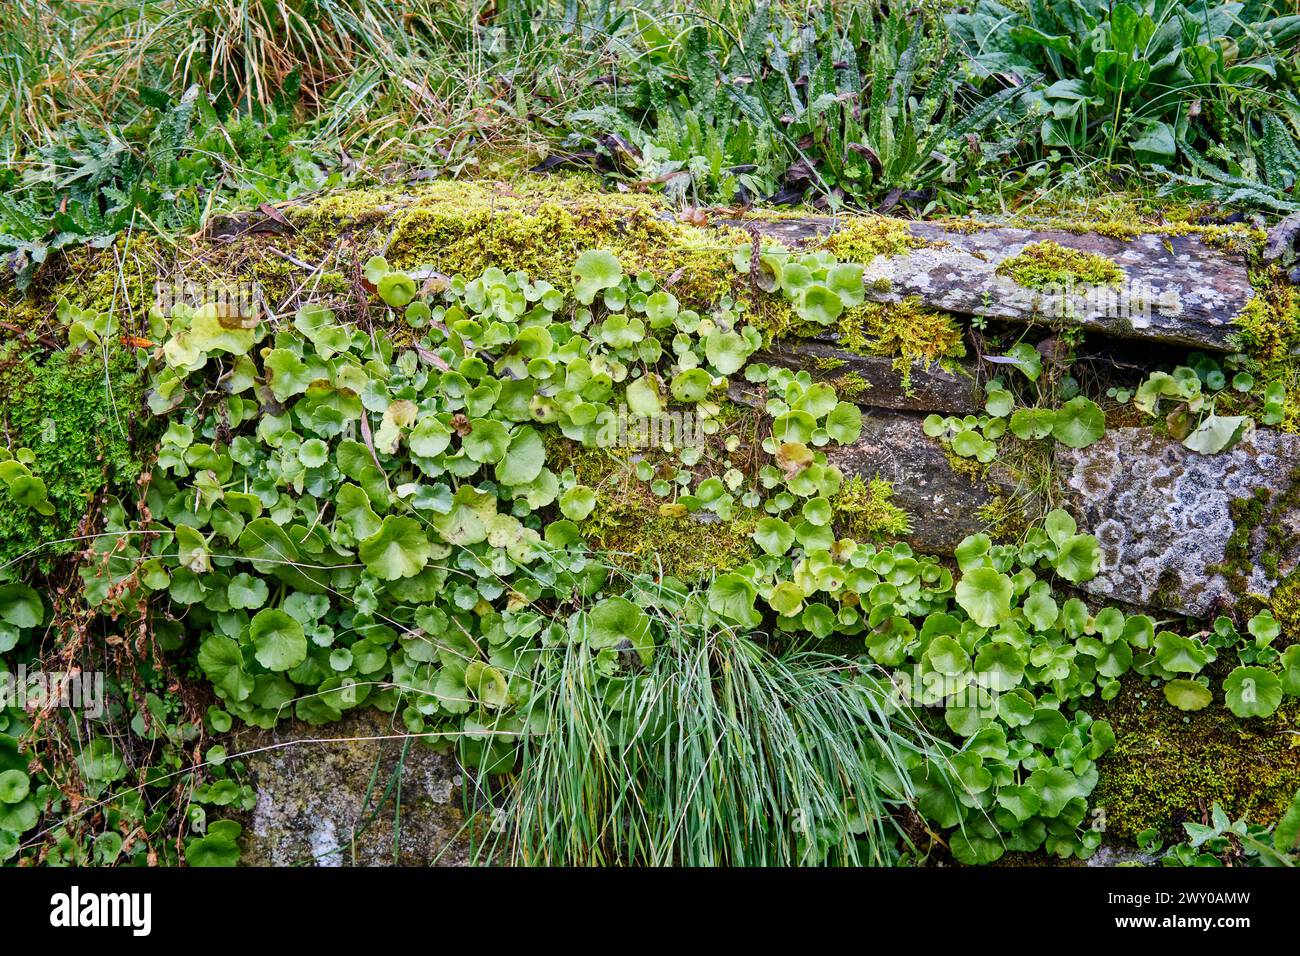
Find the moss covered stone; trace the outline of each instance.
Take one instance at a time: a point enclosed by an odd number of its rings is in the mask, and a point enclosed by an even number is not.
[[[746,563],[758,552],[751,535],[761,513],[736,505],[731,520],[722,521],[709,513],[683,514],[652,493],[648,484],[636,476],[634,456],[648,455],[668,475],[678,467],[667,456],[621,448],[587,448],[551,433],[545,437],[549,458],[573,470],[578,481],[596,491],[597,503],[591,514],[578,526],[589,547],[613,565],[628,571],[667,575],[693,582]]]
[[[1073,283],[1093,285],[1116,285],[1124,279],[1125,273],[1116,263],[1098,254],[1070,248],[1048,240],[1029,244],[1018,254],[1004,260],[996,269],[997,274],[1009,277],[1027,288],[1042,289],[1052,286],[1063,286]]]
[[[21,352],[13,344],[0,351],[0,424],[8,448],[27,447],[37,455],[31,471],[44,480],[55,514],[45,517],[32,510],[8,504],[0,508],[0,564],[33,553],[44,568],[56,557],[85,544],[66,540],[75,536],[93,501],[102,492],[128,492],[141,467],[131,440],[140,436],[143,385],[133,357],[122,351],[112,351],[107,359],[100,353],[66,351],[43,354],[44,350]]]
[[[932,244],[927,240],[913,234],[905,221],[879,216],[865,216],[852,219],[830,234],[822,243],[822,247],[841,260],[869,264],[877,255],[894,256]]]
[[[1198,822],[1216,801],[1235,819],[1243,815],[1263,824],[1275,822],[1300,786],[1300,750],[1296,730],[1300,717],[1300,702],[1290,699],[1270,718],[1238,719],[1225,709],[1221,694],[1204,710],[1187,714],[1168,705],[1160,691],[1130,675],[1116,699],[1089,708],[1094,717],[1108,719],[1116,732],[1117,745],[1098,762],[1099,778],[1092,804],[1103,813],[1108,838],[1130,839],[1147,828],[1157,828],[1168,838],[1182,836],[1181,822]]]

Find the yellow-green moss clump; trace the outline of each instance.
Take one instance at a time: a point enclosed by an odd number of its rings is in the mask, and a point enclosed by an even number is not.
[[[842,375],[833,378],[828,381],[842,400],[852,400],[856,397],[861,395],[873,386],[861,374],[851,371]]]
[[[996,540],[1008,540],[1020,538],[1027,529],[1030,522],[1024,504],[1013,497],[1003,494],[997,494],[989,502],[977,509],[977,515],[984,524],[989,535]]]
[[[878,255],[898,256],[911,250],[934,245],[927,240],[913,235],[905,221],[881,216],[865,216],[852,219],[822,241],[822,248],[832,253],[840,260],[868,264]]]
[[[1274,823],[1300,787],[1300,751],[1295,730],[1300,722],[1300,702],[1290,700],[1269,718],[1238,719],[1225,709],[1220,694],[1208,708],[1188,715],[1167,704],[1161,691],[1130,677],[1115,700],[1089,708],[1094,717],[1110,720],[1118,739],[1115,748],[1098,762],[1099,779],[1092,804],[1104,814],[1106,836],[1130,839],[1147,828],[1156,827],[1168,837],[1182,836],[1181,822],[1198,821],[1216,800],[1234,818],[1244,815],[1259,823]]]
[[[931,365],[941,360],[962,357],[965,353],[962,330],[952,315],[924,307],[918,298],[910,297],[896,303],[867,303],[848,310],[839,318],[836,328],[840,346],[860,354],[894,358],[894,369],[900,373],[904,390],[910,389],[910,371],[913,364]],[[816,334],[816,329],[797,328],[790,330],[795,334]]]
[[[385,254],[392,266],[406,270],[429,266],[447,274],[477,275],[490,266],[525,271],[533,279],[545,279],[563,290],[572,286],[572,265],[583,250],[602,247],[617,256],[627,273],[650,272],[684,301],[700,306],[713,306],[720,298],[746,290],[744,279],[732,265],[731,249],[748,239],[744,232],[724,227],[705,229],[679,221],[660,199],[649,196],[606,193],[587,181],[550,177],[533,177],[511,184],[439,180],[397,195],[387,191],[354,191],[325,198],[292,213],[290,219],[308,235],[328,237],[341,225],[370,221],[385,228]]]
[[[1281,634],[1275,646],[1282,647],[1300,642],[1300,569],[1293,571],[1279,583],[1273,591],[1269,601],[1270,608],[1281,627]]]
[[[1094,285],[1112,285],[1120,283],[1124,278],[1124,271],[1111,260],[1098,254],[1066,247],[1049,240],[1030,244],[1017,255],[1003,260],[996,269],[997,274],[1011,278],[1022,286],[1038,289],[1075,283]]]
[[[244,280],[258,284],[271,310],[290,314],[300,299],[335,299],[338,309],[350,308],[358,266],[370,256],[382,253],[395,268],[476,276],[489,266],[522,271],[565,290],[572,286],[572,267],[581,251],[592,248],[609,249],[631,275],[647,270],[690,308],[714,308],[722,298],[755,299],[747,277],[734,269],[732,249],[750,240],[745,232],[725,227],[703,228],[680,221],[660,197],[603,192],[589,177],[530,176],[510,184],[473,181],[437,181],[418,185],[342,191],[280,209],[289,226],[267,220],[274,232],[245,228],[260,218],[258,212],[245,215],[231,242],[170,243],[148,235],[119,240],[107,250],[78,249],[42,270],[31,296],[0,301],[0,317],[26,328],[47,323],[60,296],[79,307],[141,315],[155,299],[154,282],[179,275],[192,282]],[[779,298],[765,296],[753,306],[758,310],[774,308]]]
[[[1239,329],[1239,346],[1259,362],[1264,369],[1275,377],[1294,370],[1298,363],[1292,351],[1300,347],[1300,296],[1280,268],[1273,266],[1251,274],[1255,294],[1233,321]]]
[[[862,541],[904,536],[911,532],[911,523],[908,514],[892,502],[894,491],[891,483],[878,477],[867,482],[857,475],[844,480],[839,491],[832,500],[832,508],[839,536]]]

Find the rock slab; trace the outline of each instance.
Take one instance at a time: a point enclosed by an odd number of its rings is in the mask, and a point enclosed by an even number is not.
[[[368,709],[348,715],[344,720],[320,729],[294,722],[270,731],[243,731],[228,748],[232,754],[243,753],[258,797],[241,839],[243,864],[287,866],[465,865],[469,856],[459,793],[464,781],[453,757],[433,752],[417,738],[404,737],[404,730],[388,714]],[[401,821],[396,827],[395,787],[377,813],[375,808],[396,775],[400,775]]]
[[[867,298],[888,303],[916,296],[924,305],[958,314],[1023,323],[1045,320],[1079,324],[1112,335],[1224,351],[1230,350],[1234,319],[1253,296],[1244,256],[1211,247],[1195,235],[1149,233],[1126,239],[1054,229],[1038,230],[1005,226],[955,230],[941,222],[910,222],[906,228],[926,245],[896,256],[878,256],[866,266]],[[1029,245],[1046,241],[1106,257],[1122,268],[1126,279],[1114,288],[1081,286],[1058,289],[1031,290],[996,272],[1003,261],[1021,253]],[[787,245],[804,246],[831,234],[848,221],[825,216],[749,222],[760,234]]]
[[[890,358],[860,355],[819,339],[792,339],[774,342],[770,350],[756,354],[754,361],[810,372],[814,380],[833,382],[846,376],[855,377],[866,387],[845,397],[864,407],[962,415],[978,413],[984,407],[977,399],[974,371],[965,365],[959,367],[964,374],[957,374],[938,365],[915,365],[909,370],[910,386],[904,389],[902,376]]]
[[[1099,441],[1083,449],[1058,448],[1058,460],[1081,529],[1097,536],[1102,549],[1102,568],[1097,577],[1081,586],[1096,595],[1205,618],[1241,596],[1224,576],[1209,570],[1224,561],[1226,548],[1235,529],[1230,505],[1262,488],[1277,497],[1293,484],[1293,472],[1300,463],[1300,437],[1258,429],[1228,452],[1207,457],[1141,427],[1109,429]],[[1251,571],[1247,580],[1247,591],[1267,596],[1277,584],[1260,565],[1268,524],[1280,525],[1282,539],[1300,540],[1300,510],[1271,511],[1265,524],[1251,531]],[[1277,555],[1281,577],[1300,564],[1300,549],[1293,544]]]
[[[824,448],[828,461],[840,468],[846,476],[856,476],[868,480],[879,477],[891,482],[894,493],[892,502],[906,512],[912,525],[907,541],[921,552],[950,554],[965,536],[984,530],[985,524],[978,511],[996,499],[999,486],[996,469],[991,469],[988,478],[980,482],[954,469],[940,444],[923,433],[921,417],[897,413],[880,412],[864,415],[860,438],[848,445]]]

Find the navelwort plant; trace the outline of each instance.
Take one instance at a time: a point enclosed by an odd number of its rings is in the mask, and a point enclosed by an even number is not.
[[[391,711],[409,731],[487,776],[510,772],[524,750],[542,758],[572,711],[555,710],[556,674],[580,666],[588,697],[604,698],[635,749],[657,740],[651,700],[689,668],[747,651],[764,631],[797,648],[823,638],[862,640],[857,686],[873,714],[890,713],[905,728],[917,713],[950,741],[880,731],[871,770],[840,796],[872,811],[861,824],[836,811],[828,775],[818,777],[815,842],[781,843],[784,860],[854,859],[861,854],[845,833],[866,835],[869,856],[884,858],[884,804],[913,803],[963,863],[991,862],[1010,849],[1087,857],[1101,840],[1086,818],[1098,760],[1115,736],[1081,709],[1089,697],[1111,698],[1128,670],[1168,682],[1170,700],[1190,700],[1183,685],[1217,654],[1214,644],[1157,629],[1151,618],[1059,599],[1052,582],[1085,583],[1100,569],[1099,545],[1059,509],[1013,546],[974,534],[956,549],[957,572],[901,543],[879,546],[839,535],[833,502],[844,478],[820,449],[857,438],[862,412],[808,374],[748,362],[762,342],[739,303],[725,300],[706,315],[685,307],[649,275],[628,276],[610,253],[592,249],[575,259],[571,293],[495,267],[470,280],[457,275],[427,290],[377,256],[363,270],[410,345],[400,346],[387,329],[348,326],[325,306],[306,305],[280,327],[211,305],[152,314],[149,407],[169,420],[139,510],[110,500],[105,531],[81,569],[87,599],[109,617],[137,613],[147,601],[164,647],[190,646],[223,705],[208,715],[214,728],[236,718],[264,728],[290,716],[323,725],[362,705]],[[754,514],[752,558],[703,582],[677,582],[661,573],[620,576],[586,546],[581,525],[599,505],[599,495],[551,457],[548,431],[589,449],[608,443],[622,406],[649,417],[684,407],[720,440],[728,379],[739,373],[765,396],[760,461],[716,474],[698,448],[672,447],[629,465],[629,478],[647,482],[666,516]],[[829,316],[861,292],[861,272],[813,255],[773,265],[808,317]],[[1076,446],[1096,439],[1095,405],[1070,399],[1042,433]],[[751,659],[753,680],[794,696],[821,679],[784,659]],[[1280,663],[1260,648],[1224,686],[1230,708],[1246,704],[1245,680],[1271,701],[1271,682],[1250,670]],[[515,849],[529,859],[580,858],[597,848],[560,848],[526,822]],[[719,822],[697,832],[699,856],[744,860]],[[658,829],[644,846],[601,850],[618,858],[689,854]],[[236,833],[223,825],[194,841],[198,859],[226,861]],[[1009,391],[992,382],[984,428],[1012,413]],[[756,718],[743,725],[781,752],[790,732]],[[219,805],[247,797],[233,780],[201,791]],[[706,659],[682,655],[686,630],[714,643]],[[848,711],[821,709],[808,720],[842,722]],[[1258,641],[1269,629],[1263,618],[1251,622]]]
[[[1131,397],[1134,405],[1150,416],[1163,418],[1170,435],[1192,450],[1205,454],[1215,454],[1229,450],[1253,430],[1256,418],[1264,425],[1278,425],[1285,416],[1286,388],[1281,382],[1268,382],[1257,398],[1253,393],[1258,391],[1254,375],[1246,369],[1237,370],[1229,383],[1225,369],[1216,361],[1199,353],[1189,355],[1190,366],[1177,366],[1171,372],[1157,371],[1150,374],[1134,391]],[[1221,415],[1216,412],[1217,403],[1226,396],[1240,403],[1253,402],[1255,414]],[[1229,372],[1240,357],[1229,356]],[[1126,393],[1115,398],[1127,400],[1130,396]]]

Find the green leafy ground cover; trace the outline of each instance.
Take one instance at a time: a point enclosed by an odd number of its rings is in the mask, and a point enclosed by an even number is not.
[[[238,813],[254,800],[242,762],[220,742],[234,724],[331,723],[357,707],[379,707],[423,743],[452,751],[514,821],[480,856],[517,862],[852,863],[993,862],[1010,851],[1086,858],[1108,834],[1153,848],[1199,800],[1220,800],[1242,823],[1219,811],[1164,858],[1170,863],[1287,862],[1294,847],[1295,762],[1280,741],[1300,689],[1292,584],[1208,622],[1165,621],[1084,601],[1070,588],[1097,573],[1098,544],[1051,502],[1051,449],[1095,442],[1112,418],[1153,425],[1205,455],[1228,449],[1257,424],[1296,431],[1300,321],[1285,269],[1260,263],[1258,227],[1213,225],[1227,213],[1275,215],[1295,210],[1298,18],[1277,3],[1059,2],[939,4],[914,16],[861,4],[571,7],[538,2],[390,7],[364,2],[236,4],[183,0],[146,6],[22,0],[0,64],[3,291],[0,631],[4,668],[74,666],[108,673],[107,711],[96,719],[51,709],[0,709],[0,855],[6,862],[228,865],[239,859]],[[920,309],[863,302],[862,265],[909,242],[896,220],[864,218],[807,254],[694,229],[710,204],[764,201],[913,213],[1014,215],[1122,237],[1153,227],[1195,232],[1249,255],[1258,296],[1239,320],[1239,352],[1218,359],[1182,354],[1110,387],[1073,361],[1082,337],[1063,328],[1055,345]],[[913,552],[887,482],[845,480],[824,453],[859,433],[853,381],[824,382],[751,361],[771,336],[831,330],[851,349],[892,357],[906,384],[914,363],[951,359],[971,344],[1001,360],[979,416],[930,416],[924,428],[972,476],[996,461],[1017,462],[1040,502],[963,541],[953,562]],[[205,304],[149,313],[154,281],[178,261],[208,280],[257,282],[276,319]],[[645,417],[687,410],[705,422],[705,444],[634,454],[605,447],[618,405]],[[344,183],[364,187],[258,215],[277,228],[197,252],[184,239],[222,214]],[[1064,260],[1058,249],[1036,249],[1014,272],[1027,285],[1081,272],[1106,281],[1105,262]],[[730,403],[729,383],[764,394],[756,412]],[[1150,715],[1186,746],[1153,751]],[[1241,526],[1290,499],[1238,507]],[[1193,741],[1247,760],[1191,759]],[[683,789],[683,767],[710,786]]]
[[[79,565],[81,596],[96,627],[145,620],[160,648],[192,661],[218,698],[203,718],[212,731],[239,721],[268,727],[291,717],[323,725],[362,705],[391,711],[410,731],[488,777],[508,771],[534,741],[558,733],[554,673],[576,665],[634,742],[677,718],[661,692],[683,676],[654,662],[660,654],[680,664],[684,642],[775,642],[775,656],[755,673],[775,674],[821,640],[860,641],[841,704],[821,719],[879,722],[858,753],[864,775],[841,791],[824,776],[811,844],[805,830],[767,833],[775,860],[916,860],[936,850],[900,825],[897,813],[910,806],[962,863],[991,863],[1009,850],[1087,857],[1103,839],[1088,812],[1099,759],[1116,744],[1113,725],[1088,713],[1119,693],[1129,671],[1158,683],[1168,706],[1200,711],[1217,696],[1237,718],[1267,718],[1300,689],[1295,648],[1275,649],[1281,626],[1265,609],[1241,632],[1224,616],[1209,634],[1178,634],[1144,615],[1088,606],[1067,589],[1097,574],[1100,548],[1059,508],[1011,544],[975,534],[957,548],[955,567],[895,545],[845,536],[835,510],[846,482],[820,449],[856,438],[862,412],[808,375],[750,362],[763,340],[741,304],[725,298],[706,313],[687,308],[649,272],[630,275],[609,251],[586,250],[572,260],[567,290],[493,267],[472,278],[454,274],[433,293],[377,256],[362,271],[383,321],[365,328],[322,306],[302,305],[288,324],[235,315],[211,305],[149,314],[150,347],[115,351],[137,365],[162,438],[138,497],[107,497],[102,528]],[[595,451],[611,443],[619,406],[646,418],[688,409],[717,440],[624,464],[660,516],[683,524],[750,516],[748,554],[707,575],[680,580],[658,554],[641,566],[615,571],[582,534],[601,494],[554,452],[556,438]],[[803,321],[830,322],[861,298],[861,265],[772,247],[762,254],[779,281],[768,295],[789,300]],[[990,416],[970,426],[986,444],[1008,436],[989,426],[1010,416],[1015,440],[1090,444],[1105,430],[1100,406],[1081,395],[1039,411],[1051,427],[1019,435],[1011,383],[992,379],[987,390]],[[18,563],[5,590],[12,648],[32,653],[56,606],[20,579]],[[724,395],[735,378],[767,394],[755,447],[728,432]],[[745,861],[718,826],[685,851],[656,837],[609,853]],[[126,779],[109,804],[139,792],[116,745],[98,736],[77,746],[106,790]],[[69,307],[62,312],[83,348],[112,347],[112,319]],[[227,775],[197,785],[219,807],[247,801],[248,789]],[[190,823],[194,856],[220,861],[227,832]],[[53,779],[41,779],[14,805],[52,812]],[[1014,348],[1007,357],[1030,388],[1042,370]],[[13,852],[37,822],[28,809],[13,818]],[[519,776],[519,801],[549,780],[541,770]],[[587,849],[542,847],[542,859],[589,859]],[[21,455],[5,471],[40,471],[39,456]],[[10,491],[15,502],[40,514],[45,503]],[[1216,681],[1208,668],[1221,658],[1237,663]],[[787,816],[810,808],[772,796]],[[953,449],[962,454],[971,430],[955,430]],[[194,738],[199,728],[179,721],[176,739]],[[817,670],[796,669],[782,681],[809,680]],[[753,260],[738,254],[730,268],[747,272]],[[935,420],[933,434],[948,438],[949,422]],[[146,823],[135,804],[125,818]]]

